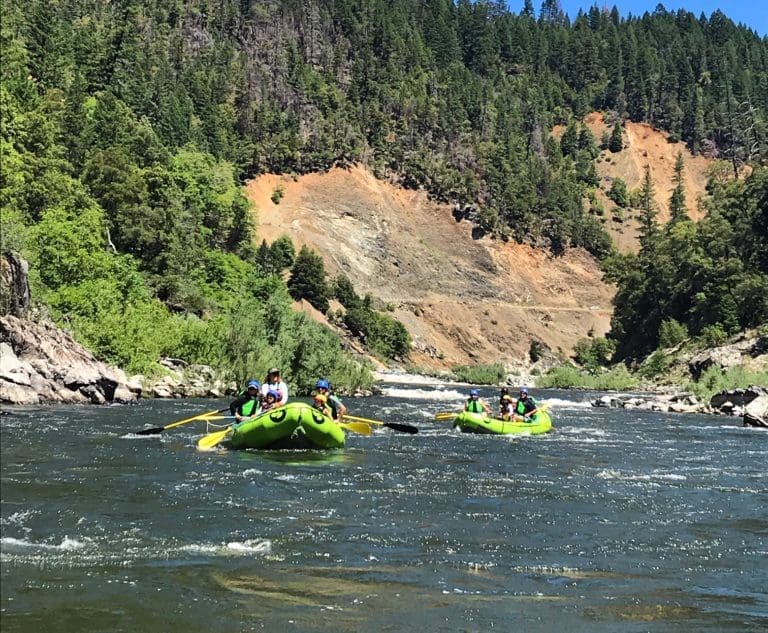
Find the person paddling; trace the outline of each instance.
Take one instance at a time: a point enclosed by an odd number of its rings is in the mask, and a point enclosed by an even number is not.
[[[466,402],[464,409],[466,412],[477,413],[483,413],[487,416],[490,412],[490,409],[486,403],[479,399],[479,391],[476,389],[471,389],[469,393],[469,397]]]
[[[230,412],[236,419],[239,422],[258,413],[261,402],[260,385],[259,381],[252,379],[248,381],[245,393],[230,403]]]
[[[318,394],[327,396],[327,404],[330,408],[332,413],[332,418],[337,421],[341,420],[348,410],[341,400],[334,394],[330,394],[330,385],[328,381],[324,379],[319,379],[316,384],[316,390]]]
[[[524,417],[524,421],[528,423],[533,422],[533,418],[538,411],[538,406],[534,398],[529,395],[527,388],[524,387],[520,389],[519,396],[515,409],[516,413]]]

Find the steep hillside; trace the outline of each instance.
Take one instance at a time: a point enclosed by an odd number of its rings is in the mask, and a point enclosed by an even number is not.
[[[424,192],[401,189],[375,179],[366,169],[358,167],[296,177],[264,175],[248,183],[247,195],[256,206],[258,215],[257,239],[273,240],[285,233],[299,246],[305,243],[321,253],[331,275],[344,271],[360,294],[368,292],[407,326],[417,348],[412,359],[418,364],[439,367],[464,362],[494,362],[501,359],[511,364],[527,360],[531,339],[537,339],[556,351],[566,352],[590,332],[600,336],[608,330],[613,289],[602,282],[597,263],[583,251],[575,250],[558,259],[530,247],[485,238],[473,240],[471,223],[454,221],[451,207],[431,202]],[[271,200],[277,190],[283,193],[278,205]]]
[[[602,151],[596,162],[597,170],[601,180],[598,196],[606,211],[604,225],[618,248],[624,251],[635,251],[638,246],[637,238],[638,228],[637,213],[630,210],[624,212],[622,222],[617,219],[615,212],[618,206],[605,195],[615,177],[625,181],[629,191],[640,188],[646,167],[650,167],[650,171],[653,182],[659,222],[664,223],[669,219],[669,201],[674,185],[674,167],[678,152],[682,153],[685,165],[684,186],[688,215],[695,220],[701,219],[702,213],[698,205],[698,199],[706,194],[707,171],[713,160],[699,154],[694,156],[683,142],[669,142],[667,134],[645,123],[626,121],[624,125],[624,148],[619,152]],[[601,113],[595,112],[587,116],[584,122],[598,141],[605,135],[609,135],[613,127],[606,123]],[[552,133],[559,139],[565,127],[559,126]]]

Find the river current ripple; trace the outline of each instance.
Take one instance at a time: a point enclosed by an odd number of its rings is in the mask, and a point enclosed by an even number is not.
[[[222,633],[236,631],[361,632],[550,631],[632,633],[643,631],[768,631],[768,432],[741,427],[735,418],[590,408],[588,392],[536,391],[537,398],[550,403],[555,430],[544,437],[467,436],[434,419],[434,412],[459,408],[467,390],[454,384],[386,384],[382,396],[347,400],[351,414],[420,426],[418,436],[378,428],[372,437],[348,434],[346,449],[330,452],[195,451],[195,443],[206,427],[198,421],[146,438],[130,432],[225,406],[226,402],[149,400],[133,407],[13,407],[1,422],[2,485],[0,619],[3,632],[157,631]],[[480,391],[488,402],[496,400],[495,388]]]

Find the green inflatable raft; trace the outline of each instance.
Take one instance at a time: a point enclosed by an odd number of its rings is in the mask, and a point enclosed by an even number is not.
[[[482,414],[466,412],[459,413],[454,422],[454,428],[459,428],[462,432],[469,433],[494,434],[522,434],[535,435],[547,433],[552,429],[552,421],[547,411],[540,411],[535,414],[532,422],[528,423],[519,418],[508,421],[488,417]]]
[[[233,430],[229,443],[232,448],[275,449],[333,449],[345,447],[345,432],[339,425],[308,404],[301,402],[290,402],[281,407],[271,410],[238,424],[233,425]]]

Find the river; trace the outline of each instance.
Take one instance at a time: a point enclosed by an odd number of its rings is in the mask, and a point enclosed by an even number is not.
[[[738,418],[590,408],[588,392],[535,391],[535,397],[550,403],[555,431],[542,437],[464,435],[433,419],[434,412],[458,408],[467,389],[445,384],[386,384],[382,396],[346,400],[352,414],[420,426],[418,436],[378,428],[374,436],[347,435],[347,448],[333,452],[196,451],[195,442],[206,429],[199,421],[146,438],[130,432],[227,405],[217,401],[145,401],[137,406],[12,408],[1,420],[2,491],[1,592],[0,619],[3,633],[153,631],[175,633],[255,631],[335,632],[550,631],[630,633],[645,631],[768,631],[768,432],[739,426]],[[485,388],[480,396],[495,403],[497,390]]]

